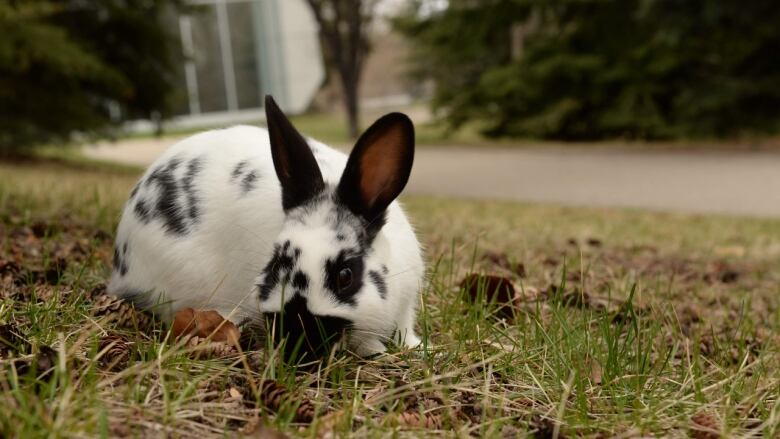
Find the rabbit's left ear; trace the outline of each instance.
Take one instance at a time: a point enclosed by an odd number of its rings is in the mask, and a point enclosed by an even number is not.
[[[353,213],[364,218],[370,226],[375,223],[380,227],[383,223],[384,213],[389,204],[395,200],[407,184],[412,169],[414,154],[414,128],[412,122],[406,115],[399,113],[390,113],[379,119],[363,133],[350,155],[338,187],[338,197]]]
[[[304,204],[324,189],[324,183],[322,175],[316,160],[307,142],[279,108],[270,95],[265,100],[266,119],[270,140],[273,163],[282,188],[282,204],[285,211],[289,210]]]

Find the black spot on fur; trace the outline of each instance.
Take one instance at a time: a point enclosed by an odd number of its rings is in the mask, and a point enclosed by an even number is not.
[[[143,184],[146,187],[157,186],[156,200],[139,200],[133,209],[141,222],[147,223],[154,219],[161,219],[167,233],[178,235],[187,234],[200,220],[199,199],[195,184],[198,175],[202,169],[202,158],[193,158],[188,161],[182,177],[177,178],[177,171],[183,162],[180,158],[173,158],[167,164],[156,167]]]
[[[126,257],[127,256],[128,246],[127,241],[121,245],[117,243],[114,249],[113,256],[113,266],[114,270],[118,272],[121,276],[125,276],[129,269]]]
[[[230,177],[231,182],[235,181],[243,172],[244,168],[248,165],[248,161],[245,160],[238,163],[233,170],[231,174],[231,179]]]
[[[250,163],[247,159],[238,163],[231,172],[230,181],[231,183],[240,185],[241,196],[245,195],[256,187],[256,182],[259,177],[259,172],[256,170],[251,170],[248,168]]]
[[[342,233],[338,233],[336,236],[337,241],[342,242],[346,240],[346,236]]]
[[[145,224],[149,222],[151,218],[150,217],[150,212],[149,208],[144,200],[140,200],[136,202],[134,207],[134,211],[139,220]]]
[[[340,302],[354,306],[356,303],[355,296],[360,291],[362,284],[364,265],[362,258],[353,250],[346,249],[340,251],[336,258],[326,260],[325,273],[325,285],[334,295]],[[338,277],[341,270],[346,268],[350,269],[352,273],[352,283],[345,289],[338,288]]]
[[[382,299],[386,299],[387,293],[387,286],[384,277],[378,272],[373,270],[369,270],[368,274],[372,282],[378,290],[379,294]]]
[[[295,274],[292,279],[292,284],[296,291],[300,292],[301,291],[306,291],[309,285],[308,276],[299,270]]]
[[[162,218],[166,231],[173,234],[180,235],[187,233],[188,229],[184,216],[179,204],[180,189],[174,173],[180,164],[180,159],[174,158],[167,165],[159,167],[153,171],[147,180],[147,184],[156,184],[159,192],[154,208],[154,218]]]
[[[282,313],[265,313],[269,333],[275,335],[275,344],[285,340],[284,350],[285,358],[289,361],[314,360],[328,355],[333,347],[351,327],[352,322],[346,319],[330,316],[315,316],[308,309],[306,299],[297,293],[284,307]]]
[[[245,195],[255,187],[255,183],[258,177],[257,173],[254,169],[245,175],[241,182],[241,187],[242,195]]]
[[[386,275],[390,272],[389,271],[386,265],[384,263],[381,267],[382,273]]]
[[[268,262],[263,270],[263,282],[259,287],[260,300],[267,300],[273,290],[281,280],[290,281],[290,273],[295,265],[300,254],[300,249],[291,249],[290,241],[285,241],[282,245],[276,244],[271,258]]]
[[[189,207],[189,218],[193,224],[199,222],[198,196],[194,188],[194,181],[202,167],[200,158],[195,158],[189,161],[185,175],[182,180],[182,189],[186,196],[187,203]]]

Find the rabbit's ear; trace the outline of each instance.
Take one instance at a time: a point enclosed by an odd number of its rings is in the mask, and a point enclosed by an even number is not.
[[[364,218],[370,225],[377,223],[378,227],[382,227],[385,209],[403,190],[410,176],[414,155],[414,128],[412,122],[406,115],[399,113],[391,113],[382,117],[363,133],[350,155],[338,187],[338,197],[352,212]]]
[[[270,137],[271,149],[274,166],[282,188],[282,204],[285,211],[295,208],[305,203],[324,189],[324,184],[321,172],[311,150],[306,141],[294,127],[277,105],[271,96],[267,95],[265,99],[266,120]]]

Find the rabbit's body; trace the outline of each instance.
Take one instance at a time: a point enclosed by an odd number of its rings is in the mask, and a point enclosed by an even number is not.
[[[385,350],[383,344],[397,331],[408,346],[420,342],[414,334],[417,297],[423,275],[423,263],[417,239],[400,206],[394,201],[386,209],[384,226],[371,236],[369,220],[362,225],[340,205],[335,192],[349,157],[319,142],[307,140],[320,171],[325,187],[296,205],[283,207],[283,189],[277,176],[268,130],[254,127],[240,126],[198,134],[173,145],[146,171],[128,200],[117,231],[113,272],[108,292],[155,311],[166,321],[181,308],[214,309],[238,324],[293,308],[303,303],[306,315],[329,317],[338,328],[350,328],[349,344],[361,355]],[[358,290],[334,293],[332,267],[341,259],[349,258],[350,289],[353,270]],[[344,268],[334,268],[339,274],[344,279]]]

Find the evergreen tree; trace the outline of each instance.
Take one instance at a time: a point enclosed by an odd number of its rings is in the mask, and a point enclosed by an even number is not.
[[[46,142],[67,141],[74,132],[87,134],[105,130],[118,122],[117,111],[125,118],[149,117],[153,114],[167,115],[170,109],[177,40],[161,22],[169,8],[178,6],[178,1],[112,0],[73,0],[53,1],[37,0],[5,1],[0,2],[0,125],[0,152],[7,152]]]
[[[771,0],[740,2],[733,0],[570,0],[545,1],[525,0],[451,0],[446,10],[426,17],[415,12],[397,21],[397,27],[415,43],[417,75],[432,78],[436,87],[433,103],[454,128],[468,121],[481,121],[487,135],[568,139],[696,137],[778,132],[780,125],[780,11]]]

